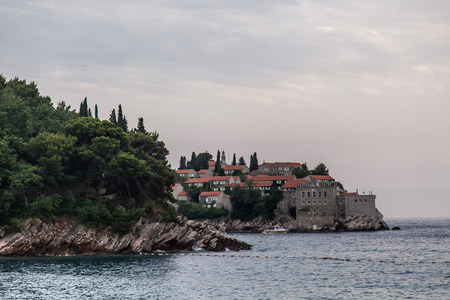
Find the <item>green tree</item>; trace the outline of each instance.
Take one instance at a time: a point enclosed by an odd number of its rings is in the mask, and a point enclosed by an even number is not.
[[[307,176],[310,175],[310,171],[308,169],[306,162],[302,164],[301,167],[295,167],[293,171],[293,175],[294,175],[298,178],[302,178]]]
[[[246,163],[243,157],[242,156],[239,158],[239,162],[238,165],[246,165]]]
[[[116,125],[117,125],[117,119],[115,110],[114,108],[111,112],[110,116],[109,121]]]
[[[144,120],[141,116],[139,119],[138,117],[138,121],[137,130],[135,131],[142,133],[146,133],[145,127],[144,124]]]
[[[221,167],[220,158],[220,152],[218,149],[216,161],[215,163],[214,174],[219,174],[220,172]]]
[[[258,168],[258,164],[257,153],[255,152],[252,156],[251,154],[250,161],[250,171],[257,170]]]
[[[236,158],[236,154],[233,154],[233,156],[232,165],[235,166],[237,165]]]
[[[80,117],[89,117],[88,106],[87,101],[87,97],[85,97],[85,99],[80,103],[80,107],[79,112]]]
[[[75,179],[67,173],[71,170],[69,170],[69,163],[73,158],[74,150],[75,150],[74,146],[77,140],[75,137],[70,136],[66,136],[60,133],[53,133],[43,132],[36,137],[31,139],[26,148],[32,163],[38,165],[41,169],[44,181],[44,185],[49,188],[53,188],[60,187],[61,189],[73,180]]]
[[[207,152],[199,153],[196,157],[196,162],[194,166],[193,164],[193,170],[194,168],[197,172],[198,171],[201,169],[208,169],[209,167],[208,162],[212,160],[212,155],[206,151]]]
[[[95,118],[98,119],[99,119],[98,114],[98,107],[96,103],[95,106]]]
[[[312,175],[329,175],[329,171],[324,163],[319,163],[311,172]]]
[[[121,104],[120,103],[118,109],[117,122],[117,126],[119,126],[124,132],[128,132],[128,123],[126,118],[123,113]]]
[[[179,169],[182,170],[186,169],[186,158],[185,156],[181,156],[180,159],[180,164]]]

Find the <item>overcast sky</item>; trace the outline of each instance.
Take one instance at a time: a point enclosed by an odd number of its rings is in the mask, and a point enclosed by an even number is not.
[[[377,196],[377,207],[387,217],[450,217],[450,2],[443,0],[417,1],[413,0],[349,1],[234,0],[88,1],[24,1],[0,0],[0,73],[8,79],[16,77],[37,83],[41,94],[50,96],[54,104],[63,101],[77,109],[85,96],[91,108],[98,104],[100,119],[108,119],[111,110],[121,104],[131,127],[136,127],[138,118],[143,116],[147,130],[157,131],[171,153],[169,159],[174,168],[178,168],[180,156],[207,151],[216,156],[217,150],[224,150],[231,161],[233,153],[249,162],[250,154],[257,152],[259,162],[292,161],[306,163],[311,168],[323,161],[332,175],[350,191],[373,191]]]

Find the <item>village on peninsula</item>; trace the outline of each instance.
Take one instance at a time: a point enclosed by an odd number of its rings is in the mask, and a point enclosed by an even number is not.
[[[326,175],[307,175],[301,178],[297,178],[295,170],[302,169],[302,164],[298,162],[264,162],[251,170],[245,163],[236,164],[235,157],[232,164],[227,164],[225,152],[223,150],[219,161],[208,160],[208,167],[197,170],[186,167],[176,170],[178,183],[173,186],[173,195],[179,202],[198,203],[207,208],[224,208],[231,212],[233,211],[233,202],[229,194],[234,188],[257,189],[264,195],[274,190],[282,192],[282,200],[277,202],[276,210],[278,214],[295,221],[292,230],[297,231],[332,231],[341,229],[348,230],[368,230],[389,229],[388,225],[382,220],[383,216],[377,209],[375,203],[376,196],[370,191],[361,194],[357,191],[348,193],[339,182],[325,172]],[[202,192],[193,196],[184,189],[195,186]],[[218,164],[221,175],[218,174]]]

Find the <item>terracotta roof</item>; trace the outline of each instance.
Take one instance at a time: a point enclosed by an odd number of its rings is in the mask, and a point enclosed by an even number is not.
[[[301,167],[301,163],[295,162],[276,162],[276,164],[283,165],[287,164],[291,166],[292,167]]]
[[[341,195],[348,196],[357,196],[360,194],[356,192],[347,192],[349,193],[345,193]]]
[[[208,161],[208,166],[215,166],[216,162],[217,161]]]
[[[224,192],[221,191],[217,191],[215,192],[203,192],[198,195],[200,196],[218,196]]]
[[[228,179],[233,178],[233,176],[229,175],[231,176],[220,176],[208,177],[212,179],[210,180],[219,180],[217,181],[224,180],[230,180]]]
[[[254,181],[268,181],[289,180],[295,179],[295,177],[294,175],[288,176],[275,176],[263,175],[259,175],[261,176],[256,176],[251,179]]]
[[[200,170],[196,173],[201,174],[211,171],[208,169],[202,169]]]
[[[176,170],[176,173],[181,174],[185,174],[195,170],[191,169],[184,169],[182,170]]]
[[[273,182],[274,181],[257,181],[259,182],[254,182],[253,187],[261,187],[272,186]],[[242,183],[235,183],[231,184],[231,187],[239,186],[243,187],[247,187],[249,185],[245,182],[240,182]]]
[[[174,184],[172,187],[172,189],[174,189],[180,185],[181,184],[176,183],[178,184]]]
[[[189,194],[185,191],[183,191],[179,193],[178,196],[186,196]]]
[[[222,169],[227,170],[241,170],[245,168],[247,166],[245,165],[239,165],[235,166],[231,165],[229,165],[224,168]]]
[[[284,188],[295,188],[299,186],[301,182],[308,182],[307,180],[299,179],[291,179],[293,180],[289,180],[281,187]]]
[[[201,178],[192,178],[184,182],[187,183],[205,183],[210,181],[212,177],[205,177]]]
[[[335,179],[328,175],[310,175],[308,176],[317,180],[325,180],[334,181]]]

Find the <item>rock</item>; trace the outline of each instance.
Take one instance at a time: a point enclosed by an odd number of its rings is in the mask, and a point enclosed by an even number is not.
[[[400,230],[400,227],[396,226],[397,227],[394,227],[390,230]]]
[[[35,221],[26,220],[23,231],[5,236],[5,230],[0,231],[0,256],[72,255],[91,254],[147,253],[158,250],[173,251],[186,251],[191,250],[195,244],[206,250],[213,251],[223,251],[227,248],[235,251],[252,249],[250,245],[222,232],[209,227],[205,222],[191,221],[181,218],[180,224],[146,219],[141,219],[130,233],[122,235],[105,230],[90,230],[80,225],[73,219],[59,219],[51,225],[39,220]]]
[[[383,221],[383,215],[377,210],[375,215],[360,215],[356,214],[348,216],[345,220],[341,220],[344,230],[351,231],[360,231],[383,230],[389,230],[389,226]]]

